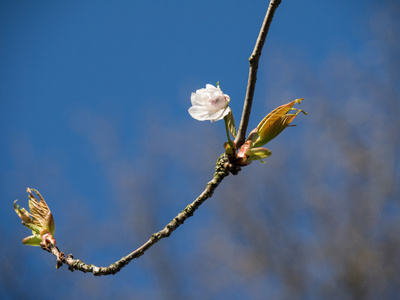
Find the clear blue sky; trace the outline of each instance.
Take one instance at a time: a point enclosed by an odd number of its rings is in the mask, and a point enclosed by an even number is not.
[[[252,51],[269,1],[102,1],[4,1],[0,3],[0,135],[2,143],[0,163],[2,247],[10,249],[0,255],[2,261],[13,252],[13,261],[19,261],[25,268],[12,271],[12,278],[19,278],[14,287],[22,290],[34,285],[33,291],[44,293],[44,298],[69,299],[82,293],[89,299],[107,299],[115,292],[118,299],[128,295],[157,299],[161,296],[150,288],[156,285],[152,270],[157,250],[150,252],[114,277],[98,278],[85,274],[72,274],[64,267],[54,271],[54,259],[39,249],[22,246],[21,239],[30,233],[22,227],[12,208],[12,202],[18,198],[20,206],[27,207],[26,187],[36,188],[42,193],[54,213],[57,227],[56,238],[63,251],[69,252],[89,263],[107,265],[136,248],[154,232],[159,230],[184,207],[196,198],[212,175],[215,160],[222,151],[224,136],[223,123],[198,122],[189,117],[190,93],[210,83],[220,82],[222,90],[231,97],[231,104],[237,123],[240,117],[248,77],[248,58]],[[268,111],[295,98],[304,97],[303,108],[313,114],[313,93],[302,84],[310,70],[321,75],[327,60],[338,50],[358,58],[371,37],[367,25],[374,11],[374,1],[287,1],[283,0],[273,21],[261,60],[253,113],[250,123],[251,130]],[[212,212],[204,207],[204,212],[197,215],[180,229],[177,238],[160,242],[171,243],[165,256],[179,261],[179,256],[188,257],[196,250],[191,242],[191,230],[202,225],[202,221],[213,222]],[[280,66],[278,59],[305,67],[304,72],[284,76],[289,64]],[[153,221],[140,218],[140,210],[158,211]],[[8,299],[25,293],[13,293],[0,283],[0,293]],[[182,284],[196,291],[201,289],[192,278],[185,278]],[[87,289],[91,285],[103,288],[101,296]],[[305,125],[307,119],[302,117],[296,124]],[[42,291],[48,279],[52,285]],[[286,78],[286,82],[276,83],[278,78]],[[217,294],[210,294],[210,299],[219,299]],[[151,203],[146,203],[146,197],[152,197]],[[131,214],[137,220],[126,220]]]

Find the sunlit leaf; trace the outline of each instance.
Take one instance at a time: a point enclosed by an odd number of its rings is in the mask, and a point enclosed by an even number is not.
[[[227,125],[229,130],[233,137],[236,138],[236,134],[237,134],[235,123],[232,111],[230,110],[227,116],[226,115]]]
[[[23,243],[27,245],[38,246],[47,245],[48,243],[55,244],[54,233],[55,235],[55,225],[53,217],[51,212],[47,204],[41,195],[37,190],[28,188],[27,190],[29,199],[29,203],[30,213],[23,208],[20,208],[18,204],[16,204],[17,200],[14,203],[14,210],[22,220],[22,224],[28,228],[32,230],[33,235],[23,239]],[[39,199],[38,201],[32,192],[35,192]]]
[[[301,99],[297,99],[291,102],[281,106],[277,108],[267,115],[260,123],[257,127],[258,131],[258,138],[254,142],[252,147],[256,148],[261,146],[269,142],[283,131],[293,120],[301,110],[293,109],[294,104],[299,103],[304,99],[302,97]],[[288,113],[292,111],[295,113]]]

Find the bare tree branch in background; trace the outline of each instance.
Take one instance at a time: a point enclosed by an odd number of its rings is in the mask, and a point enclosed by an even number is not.
[[[246,295],[242,298],[261,299],[266,294],[275,299],[397,299],[399,294],[400,271],[400,168],[398,155],[400,147],[399,123],[399,74],[400,70],[399,49],[399,4],[392,3],[389,7],[375,6],[368,17],[379,16],[373,21],[360,25],[366,27],[368,39],[358,46],[362,51],[350,54],[345,47],[328,52],[323,64],[316,69],[308,67],[309,61],[296,58],[291,59],[293,51],[280,49],[275,53],[271,68],[284,72],[274,74],[278,87],[267,90],[269,98],[279,94],[287,85],[284,80],[290,81],[303,71],[304,80],[300,83],[309,94],[306,98],[318,104],[307,125],[306,134],[301,135],[302,143],[294,158],[283,146],[279,157],[272,160],[267,172],[255,173],[238,181],[234,178],[221,188],[224,195],[228,195],[229,205],[224,201],[212,202],[213,208],[219,212],[217,220],[222,229],[218,233],[211,230],[205,233],[209,242],[204,248],[218,249],[202,260],[209,260],[214,269],[224,269],[224,279],[218,284],[208,282],[205,274],[199,275],[201,287],[218,287],[216,294],[231,289],[240,284],[245,285]],[[199,261],[196,271],[208,273]]]

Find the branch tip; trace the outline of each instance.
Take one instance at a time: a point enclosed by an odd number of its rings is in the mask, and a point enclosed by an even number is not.
[[[241,121],[238,132],[236,137],[235,142],[238,148],[243,145],[245,141],[245,137],[247,129],[251,111],[252,104],[257,78],[257,74],[259,61],[262,51],[269,29],[271,23],[275,12],[282,0],[271,0],[266,14],[263,23],[261,27],[260,32],[253,51],[249,58],[249,66],[250,64],[247,89],[244,104]]]

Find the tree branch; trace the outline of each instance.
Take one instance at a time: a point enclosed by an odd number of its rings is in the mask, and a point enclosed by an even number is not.
[[[249,63],[250,67],[249,72],[248,82],[245,100],[240,124],[237,136],[236,137],[235,142],[238,148],[245,142],[245,138],[249,120],[250,116],[254,93],[257,78],[257,74],[259,61],[268,31],[273,18],[275,12],[282,0],[271,0],[266,14],[254,49],[249,59]]]
[[[196,200],[190,204],[159,232],[152,234],[150,239],[140,247],[125,257],[107,267],[99,267],[87,264],[78,259],[74,259],[72,254],[67,256],[52,244],[49,244],[45,247],[43,249],[53,254],[57,259],[56,269],[60,267],[64,264],[68,265],[70,271],[78,270],[85,273],[88,272],[92,273],[96,276],[115,274],[117,273],[132,260],[141,256],[152,246],[162,239],[171,235],[187,218],[191,217],[201,204],[206,200],[211,197],[216,189],[225,177],[229,175],[229,172],[227,166],[229,166],[227,155],[222,154],[218,159],[215,173],[212,180],[208,182],[206,188]]]
[[[115,274],[134,259],[141,256],[151,247],[163,238],[167,237],[181,225],[183,224],[185,220],[192,216],[202,203],[213,195],[215,190],[226,176],[230,173],[236,175],[240,170],[240,166],[236,165],[235,162],[230,162],[226,154],[222,154],[218,159],[215,173],[212,180],[208,182],[206,188],[195,201],[190,204],[160,231],[152,234],[149,240],[133,252],[107,267],[99,267],[87,264],[78,259],[74,259],[72,253],[67,256],[51,243],[45,243],[41,244],[43,249],[53,254],[57,259],[56,269],[60,267],[64,264],[72,271],[76,270],[93,273],[96,276]],[[244,142],[247,128],[249,120],[257,75],[258,65],[264,43],[275,11],[281,2],[281,0],[271,0],[253,52],[249,59],[250,69],[246,95],[241,122],[235,142],[238,149]]]

